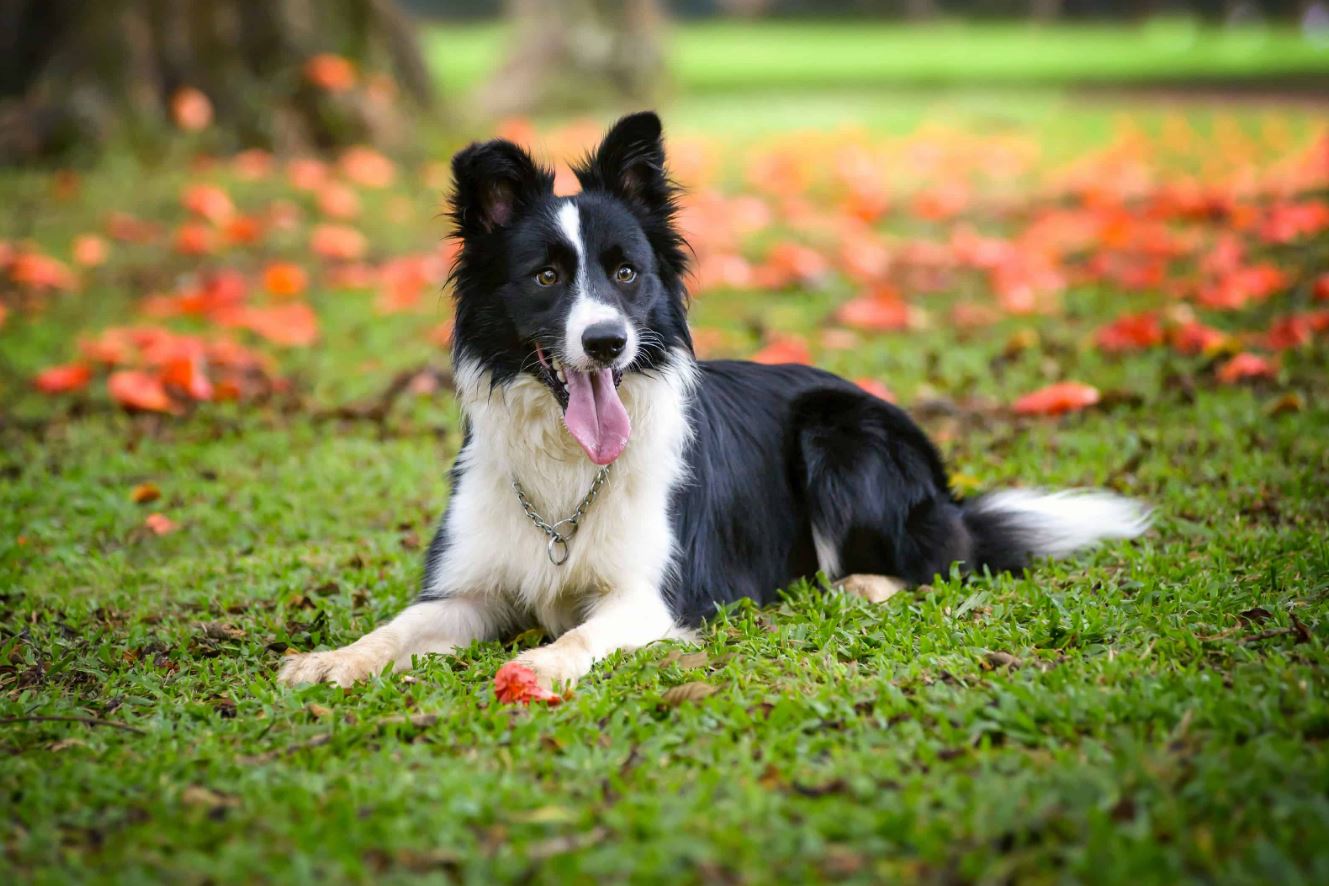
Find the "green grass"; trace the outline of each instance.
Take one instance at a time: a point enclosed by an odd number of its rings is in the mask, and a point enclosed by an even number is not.
[[[1306,39],[1297,29],[1288,26],[1223,29],[1199,26],[1185,19],[1162,19],[1142,25],[1056,25],[946,23],[925,25],[854,21],[844,22],[681,23],[672,27],[667,48],[671,79],[684,94],[739,91],[809,91],[864,87],[1130,84],[1257,79],[1329,73],[1329,46]],[[425,30],[427,58],[446,90],[465,91],[496,69],[510,40],[503,25],[438,24]]]
[[[1007,339],[1030,322],[1010,318],[979,334],[945,328],[867,338],[861,348],[820,354],[830,370],[883,379],[909,404],[931,396],[1006,400],[1058,376],[1088,378],[1115,396],[1108,407],[1064,420],[1016,421],[1003,412],[944,415],[927,421],[954,469],[982,487],[1107,485],[1155,504],[1158,526],[1144,539],[1013,577],[939,581],[876,606],[799,585],[771,610],[736,607],[705,628],[699,650],[666,643],[603,662],[559,709],[507,709],[493,703],[491,675],[522,644],[485,643],[353,689],[280,689],[271,680],[284,649],[345,644],[411,600],[433,521],[448,497],[445,470],[460,441],[459,414],[447,395],[408,399],[384,423],[316,421],[313,408],[371,395],[398,369],[437,357],[420,333],[445,313],[374,317],[363,294],[315,290],[324,342],[282,359],[301,399],[248,407],[210,407],[179,421],[118,415],[98,393],[69,403],[35,396],[26,381],[37,368],[67,359],[76,334],[124,319],[135,296],[171,285],[189,264],[128,246],[79,293],[9,316],[0,341],[0,717],[0,771],[0,881],[13,882],[524,880],[543,882],[1018,881],[1323,883],[1329,880],[1329,404],[1329,355],[1322,346],[1288,354],[1278,381],[1266,387],[1215,387],[1203,362],[1162,351],[1112,359],[1083,344],[1101,322],[1148,300],[1121,292],[1077,289],[1068,315],[1040,323],[1036,346],[1001,360]],[[144,171],[119,160],[88,174],[74,203],[53,202],[48,177],[31,173],[0,178],[4,239],[31,238],[58,254],[113,207],[176,221],[180,165]],[[755,325],[810,334],[850,287],[838,281],[813,294],[713,293],[698,301],[696,319],[750,348]],[[363,226],[382,253],[436,243],[435,199],[409,171],[393,192],[368,198]],[[946,105],[978,132],[994,116],[1036,138],[1081,127],[1080,150],[1129,105],[1086,110],[1014,99],[980,107]],[[673,708],[661,701],[666,689],[695,680],[712,685],[713,696]],[[181,529],[157,538],[142,529],[147,512],[167,513]],[[144,481],[160,486],[161,500],[136,506],[129,491]],[[265,185],[234,186],[242,207],[270,198]],[[711,104],[679,108],[689,125],[704,126]],[[38,719],[93,716],[139,730]],[[1271,414],[1270,404],[1293,391],[1305,408]],[[409,195],[408,218],[385,214],[395,195]],[[298,237],[272,250],[298,255]]]

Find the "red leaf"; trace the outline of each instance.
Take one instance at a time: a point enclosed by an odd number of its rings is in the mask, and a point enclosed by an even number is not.
[[[533,701],[547,702],[552,705],[558,705],[563,700],[561,696],[540,686],[535,673],[529,668],[515,661],[510,661],[501,666],[495,675],[494,682],[495,693],[499,702],[504,704],[521,703],[528,704]]]
[[[178,387],[193,399],[203,401],[212,400],[214,393],[214,388],[204,369],[204,362],[201,355],[175,357],[162,363],[162,381],[166,384]]]
[[[774,289],[783,288],[797,282],[810,284],[829,271],[829,262],[822,254],[811,248],[792,241],[784,241],[772,246],[765,262],[753,271],[756,285]]]
[[[1227,335],[1221,331],[1198,322],[1192,321],[1173,329],[1171,333],[1171,344],[1180,353],[1191,355],[1198,355],[1221,348],[1228,340]]]
[[[1218,370],[1217,377],[1223,384],[1234,384],[1245,379],[1272,378],[1276,373],[1277,369],[1275,364],[1266,358],[1247,352],[1243,352],[1234,356]]]
[[[1110,324],[1100,329],[1094,338],[1099,348],[1110,353],[1126,352],[1156,346],[1163,342],[1163,329],[1157,315],[1151,311],[1139,314],[1122,315]]]
[[[811,364],[812,360],[810,352],[805,342],[800,338],[789,336],[777,337],[750,358],[755,362],[772,365],[793,363],[804,364]]]
[[[146,527],[152,532],[157,535],[165,535],[178,529],[178,524],[165,515],[158,513],[148,514],[144,522]]]
[[[360,200],[354,189],[339,182],[329,182],[318,190],[318,205],[321,212],[329,217],[344,220],[353,218],[360,213]]]
[[[215,224],[223,224],[235,215],[235,207],[229,195],[221,188],[215,185],[199,183],[188,186],[182,194],[181,200],[185,208]]]
[[[204,129],[211,124],[213,117],[212,104],[205,94],[193,87],[183,87],[175,92],[171,99],[171,109],[172,117],[178,127],[186,132],[194,132]]]
[[[395,167],[392,161],[382,154],[368,147],[358,146],[347,149],[339,159],[339,166],[343,174],[354,183],[371,188],[382,188],[391,185],[395,177]]]
[[[318,339],[318,328],[317,317],[309,305],[303,302],[294,302],[265,308],[243,307],[217,318],[225,325],[243,327],[276,344],[295,347],[312,345]]]
[[[367,249],[367,242],[363,234],[353,228],[343,225],[323,224],[315,227],[311,232],[310,247],[318,255],[330,259],[353,261],[363,257]]]
[[[1288,276],[1275,266],[1266,263],[1245,267],[1240,267],[1226,274],[1213,284],[1202,289],[1197,296],[1197,301],[1206,307],[1217,310],[1237,310],[1252,301],[1261,302],[1288,285]]]
[[[61,262],[48,256],[31,252],[20,252],[12,258],[9,269],[11,280],[20,286],[29,289],[53,289],[70,290],[76,286],[77,280],[73,273]]]
[[[1316,280],[1314,287],[1314,296],[1316,300],[1323,301],[1329,301],[1329,271],[1320,275]]]
[[[889,284],[881,284],[868,293],[853,299],[841,306],[836,316],[839,321],[850,327],[868,331],[893,331],[907,328],[910,320],[908,307],[901,299],[897,290]]]
[[[160,379],[148,373],[135,370],[121,370],[111,374],[107,381],[108,392],[113,400],[125,407],[132,410],[164,412],[176,412],[175,405],[168,396]]]
[[[1078,411],[1098,403],[1100,399],[1100,392],[1092,386],[1077,382],[1069,381],[1053,384],[1023,396],[1016,401],[1013,408],[1018,415],[1058,415],[1069,412]]]
[[[1316,333],[1323,330],[1326,315],[1323,311],[1288,315],[1275,320],[1266,336],[1266,346],[1276,350],[1284,350],[1302,347],[1311,343]]]
[[[329,53],[322,53],[309,58],[304,67],[304,76],[312,85],[329,92],[342,92],[353,88],[358,78],[354,65],[344,57]]]
[[[78,363],[49,367],[37,375],[34,381],[36,388],[44,393],[52,394],[76,391],[85,388],[91,379],[91,369],[87,365]]]
[[[175,234],[175,250],[181,254],[194,256],[208,254],[214,251],[215,247],[212,230],[198,223],[185,223],[178,227]]]
[[[75,238],[72,251],[73,259],[76,264],[86,267],[94,267],[104,264],[108,256],[109,250],[106,241],[100,236],[93,234],[84,234]]]
[[[262,221],[256,217],[244,215],[237,215],[226,222],[223,228],[223,235],[228,243],[238,245],[252,245],[261,241],[264,233]]]
[[[896,398],[894,394],[886,385],[872,378],[863,377],[855,380],[855,383],[863,390],[881,399],[892,403],[896,402]]]
[[[295,263],[287,262],[273,262],[264,269],[263,276],[263,283],[268,292],[273,295],[283,297],[297,296],[304,292],[308,284],[308,276],[304,269]]]

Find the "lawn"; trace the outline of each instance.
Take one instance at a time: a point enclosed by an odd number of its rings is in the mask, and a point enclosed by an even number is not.
[[[851,20],[766,22],[758,26],[739,22],[691,22],[674,25],[667,53],[671,80],[685,95],[725,92],[814,91],[855,87],[927,87],[1113,85],[1187,85],[1197,81],[1236,82],[1329,75],[1329,45],[1324,38],[1308,39],[1293,25],[1212,28],[1181,19],[1153,19],[1140,25],[1050,25],[949,22],[921,25]],[[425,30],[427,59],[446,89],[462,90],[475,85],[496,68],[510,42],[508,30],[496,24],[439,23]]]
[[[700,265],[694,319],[699,344],[710,356],[786,354],[886,388],[936,436],[963,492],[1002,487],[1103,485],[1152,502],[1158,518],[1148,537],[1015,577],[942,578],[877,606],[800,584],[777,607],[721,612],[693,647],[668,642],[603,662],[560,708],[498,706],[493,671],[536,636],[479,645],[349,690],[274,685],[282,653],[347,643],[410,601],[462,429],[444,378],[447,299],[439,291],[441,160],[459,140],[430,136],[388,182],[364,156],[318,173],[243,159],[200,165],[182,150],[147,169],[121,155],[77,177],[32,171],[0,176],[0,241],[58,262],[0,274],[0,810],[5,820],[0,879],[13,881],[590,881],[1329,882],[1329,348],[1325,348],[1329,242],[1322,178],[1295,178],[1326,121],[1306,108],[1176,106],[964,93],[889,109],[885,98],[849,89],[813,121],[727,93],[677,101],[672,134]],[[170,411],[125,411],[108,392],[106,363],[155,365],[149,347],[188,349],[206,342],[211,403],[168,389]],[[1018,415],[1011,404],[1052,382],[1092,384],[1099,403],[1062,416]],[[77,359],[92,369],[86,387],[51,395],[33,387],[41,370]],[[579,121],[533,133],[560,156],[574,156],[594,127]],[[1295,197],[1243,189],[1274,171],[1299,185]],[[345,237],[314,236],[329,223],[365,234],[362,256]],[[95,263],[75,242],[92,231],[109,252]],[[331,181],[353,191],[359,210],[339,209]],[[1247,378],[1230,369],[1239,351],[1261,363]],[[390,407],[382,395],[395,377],[410,381]],[[261,219],[261,237],[247,238],[237,218]],[[133,325],[150,347],[105,330]]]

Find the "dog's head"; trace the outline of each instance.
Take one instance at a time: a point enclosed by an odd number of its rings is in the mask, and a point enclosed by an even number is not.
[[[552,174],[511,141],[495,140],[467,147],[455,156],[452,214],[463,247],[454,270],[457,298],[455,345],[458,359],[479,362],[499,386],[527,374],[543,383],[562,410],[566,428],[596,464],[609,464],[622,453],[632,429],[617,390],[627,374],[662,369],[676,347],[692,351],[684,315],[685,244],[674,226],[676,192],[667,175],[659,118],[645,111],[620,120],[575,171],[583,190],[574,197],[555,197]]]

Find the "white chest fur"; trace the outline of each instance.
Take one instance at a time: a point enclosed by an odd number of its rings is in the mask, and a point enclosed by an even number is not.
[[[685,478],[684,449],[690,432],[685,406],[695,379],[695,363],[680,354],[670,368],[654,374],[628,373],[618,390],[632,423],[632,437],[569,543],[568,560],[556,566],[547,555],[548,538],[525,515],[511,485],[518,479],[535,509],[551,524],[572,514],[599,472],[565,430],[559,406],[543,384],[524,374],[505,386],[492,388],[489,375],[473,363],[460,362],[456,374],[459,398],[471,428],[470,439],[458,457],[461,471],[446,517],[449,543],[429,592],[431,596],[486,595],[510,614],[514,627],[535,622],[556,636],[577,625],[596,596],[615,588],[660,589],[675,552],[668,511],[670,491]]]

